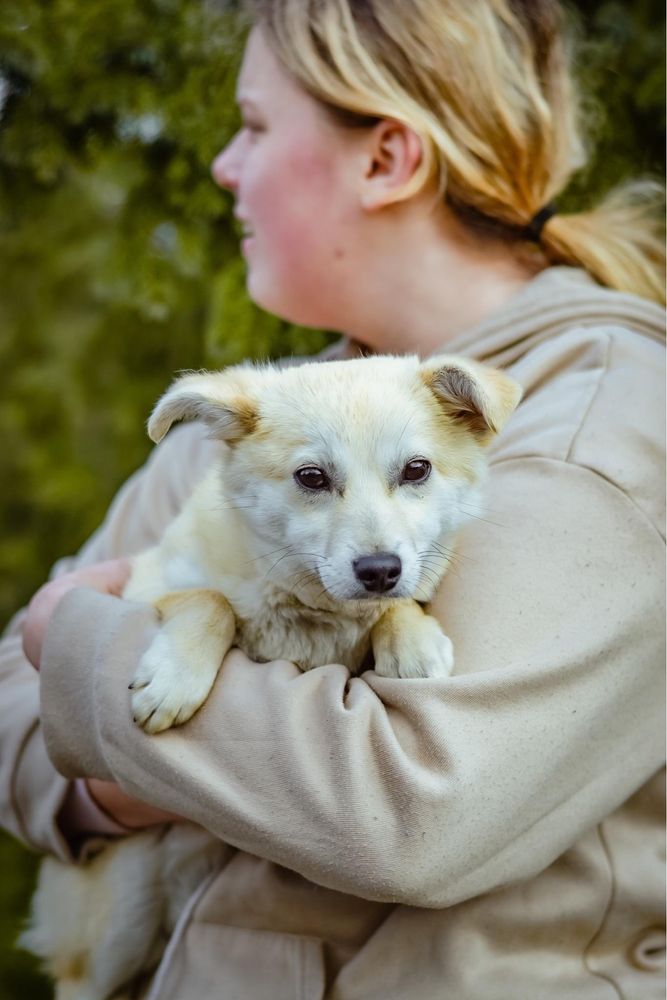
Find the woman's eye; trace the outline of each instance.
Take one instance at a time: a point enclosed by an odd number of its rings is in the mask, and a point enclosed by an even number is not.
[[[401,483],[420,483],[425,481],[430,475],[432,466],[430,462],[424,459],[414,459],[407,463],[402,470]]]
[[[309,490],[316,491],[328,490],[330,487],[330,480],[323,470],[314,466],[306,466],[295,471],[294,477],[299,484]]]

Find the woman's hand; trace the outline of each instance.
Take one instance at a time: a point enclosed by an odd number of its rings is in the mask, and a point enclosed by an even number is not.
[[[154,825],[179,821],[182,817],[162,810],[142,802],[125,793],[116,783],[90,778],[85,781],[89,792],[101,809],[120,824],[133,829],[140,829]]]
[[[35,668],[39,669],[44,638],[50,619],[62,597],[71,589],[81,586],[87,586],[106,594],[120,596],[130,576],[131,566],[129,559],[121,558],[87,566],[63,575],[41,587],[30,602],[23,630],[23,647],[25,655]],[[105,813],[122,825],[135,829],[176,821],[182,818],[142,802],[127,794],[113,782],[90,778],[85,781],[91,796]]]
[[[71,589],[81,586],[87,586],[104,593],[119,596],[130,575],[131,567],[129,559],[122,558],[108,561],[81,568],[63,575],[41,587],[31,600],[23,628],[23,649],[26,656],[35,669],[39,669],[44,638],[49,621],[60,599]]]

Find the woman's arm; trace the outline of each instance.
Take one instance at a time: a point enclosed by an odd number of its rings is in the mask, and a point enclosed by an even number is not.
[[[100,592],[120,597],[130,576],[131,568],[129,558],[117,558],[66,572],[43,585],[32,598],[28,606],[22,629],[22,646],[24,654],[35,669],[39,670],[44,635],[51,617],[64,594],[78,586],[88,586]]]
[[[40,680],[22,650],[22,633],[26,615],[25,609],[13,618],[0,644],[0,823],[15,836],[34,847],[66,857],[70,857],[70,846],[62,833],[73,834],[77,816],[90,823],[97,802],[123,820],[128,818],[127,810],[117,813],[118,795],[113,789],[96,786],[84,815],[77,808],[81,791],[57,773],[46,752],[40,720]],[[52,579],[63,580],[63,574],[88,567],[101,561],[131,554],[154,544],[179,509],[206,465],[212,444],[206,440],[200,427],[190,426],[176,429],[152,454],[145,467],[132,477],[119,492],[103,525],[74,558],[60,561],[51,574]],[[50,597],[60,596],[58,583]],[[109,832],[109,826],[102,823],[101,831]],[[69,708],[67,717],[71,722],[72,712]]]
[[[127,793],[195,820],[232,845],[282,864],[320,884],[369,898],[440,908],[540,871],[643,784],[662,764],[663,548],[654,526],[626,494],[593,470],[563,461],[528,457],[502,461],[493,468],[488,520],[477,521],[460,546],[458,562],[445,581],[434,608],[455,644],[455,676],[441,680],[392,680],[369,673],[352,680],[343,665],[328,665],[301,675],[289,662],[255,665],[238,651],[228,656],[210,699],[188,725],[150,738],[131,723],[127,685],[137,660],[156,632],[153,609],[81,589],[65,595],[48,629],[42,668],[46,738],[53,760],[66,775],[86,774],[118,781]]]

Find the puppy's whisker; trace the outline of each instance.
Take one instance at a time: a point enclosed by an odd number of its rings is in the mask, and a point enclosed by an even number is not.
[[[295,591],[310,585],[315,585],[319,582],[321,582],[319,576],[314,573],[307,573],[292,583],[292,586]]]
[[[434,542],[431,546],[438,554],[447,560],[448,565],[453,565],[457,563],[469,561],[474,562],[472,558],[463,554],[458,549],[451,549]]]
[[[322,443],[324,450],[328,451],[330,444],[323,432],[313,425],[312,414],[306,412],[293,401],[292,404],[293,408],[304,418],[305,425],[308,426],[315,431],[319,439]]]
[[[419,559],[425,558],[438,559],[442,560],[446,560],[450,557],[448,553],[440,552],[436,552],[433,548],[429,547],[429,548],[423,550],[419,550],[417,554]]]
[[[293,551],[285,554],[286,555],[281,556],[278,562],[285,558],[291,557],[311,557],[327,561],[326,560],[326,557],[320,553],[316,553],[307,551]]]
[[[447,571],[447,575],[452,575],[460,580],[461,576],[458,565],[453,562],[448,565]],[[439,574],[438,586],[442,581],[443,574]]]
[[[419,553],[420,561],[429,562],[438,567],[441,573],[445,572],[448,566],[456,561],[458,557],[455,553],[441,553],[426,549],[423,553]]]
[[[428,567],[434,571],[438,576],[443,576],[450,566],[454,565],[455,561],[453,558],[431,553],[419,554],[419,565]]]
[[[397,448],[401,441],[409,425],[414,418],[415,414],[413,412],[408,418],[396,442],[395,448]]]
[[[233,495],[221,493],[217,498],[220,502],[225,503],[229,502],[250,501],[248,500],[256,501],[258,498],[258,494],[239,494]]]
[[[247,565],[250,565],[264,558],[267,558],[279,552],[289,551],[292,547],[291,545],[287,545],[269,552],[263,553],[253,559],[247,560]]]
[[[278,558],[270,568],[265,575],[267,577],[271,574],[278,564],[287,558],[297,558],[307,556],[326,561],[326,557],[317,553],[288,551]]]
[[[438,584],[440,578],[438,574],[434,571],[428,567],[422,566],[422,575],[435,586]]]
[[[257,503],[247,503],[245,504],[229,502],[230,503],[208,507],[202,507],[201,510],[209,512],[215,512],[227,510],[235,510],[252,509],[257,507]]]
[[[414,599],[421,602],[428,602],[430,595],[430,591],[428,594],[421,583],[418,587],[415,592]]]
[[[453,550],[446,550],[435,556],[431,554],[434,548],[440,550],[444,548],[437,543],[432,543],[431,547],[418,553],[420,569],[425,577],[430,580],[435,590],[446,572],[451,572],[460,580],[460,574],[458,573],[459,557]]]
[[[461,575],[459,571],[461,568],[457,562],[453,561],[448,564],[447,569],[447,575],[451,574],[457,577],[457,579],[461,579]],[[439,579],[438,583],[443,577],[444,579],[445,574],[438,570],[437,574]]]
[[[488,524],[493,526],[500,527],[504,527],[504,525],[499,522],[494,521],[486,517],[474,513],[470,510],[466,510],[465,504],[461,504],[461,508],[466,515],[471,518]]]
[[[435,579],[439,579],[443,575],[442,571],[442,567],[435,563],[430,562],[426,560],[420,560],[420,567],[424,572],[427,570],[432,574]]]
[[[302,579],[306,578],[311,577],[316,580],[320,581],[319,572],[320,567],[314,568],[311,567],[305,568],[302,567],[301,570],[296,570],[292,578]]]
[[[460,499],[460,504],[470,510],[475,510],[481,513],[494,515],[498,513],[498,510],[485,504],[477,504],[472,500]]]
[[[457,550],[442,543],[437,542],[433,540],[429,547],[443,554],[449,554],[453,553]]]
[[[265,575],[268,577],[273,571],[284,559],[293,557],[293,553],[291,551],[287,551],[275,561]]]

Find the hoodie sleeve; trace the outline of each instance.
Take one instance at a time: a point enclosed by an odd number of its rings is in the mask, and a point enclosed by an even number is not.
[[[592,469],[563,460],[531,456],[498,461],[490,478],[489,514],[474,520],[460,544],[457,562],[444,581],[433,608],[455,645],[455,674],[448,679],[384,679],[371,672],[351,678],[344,665],[326,665],[303,674],[287,661],[256,665],[237,650],[230,652],[208,702],[187,725],[150,738],[132,724],[127,686],[134,667],[158,627],[152,609],[80,588],[63,597],[48,631],[42,668],[44,729],[50,755],[61,773],[116,779],[129,794],[192,819],[232,845],[285,866],[322,885],[367,898],[426,907],[447,906],[539,872],[644,783],[663,762],[663,551],[657,529],[626,493]]]
[[[25,614],[22,610],[10,623],[0,643],[0,821],[13,836],[36,848],[66,858],[70,857],[70,847],[62,831],[73,832],[79,818],[87,828],[98,819],[96,830],[110,833],[110,822],[86,796],[84,791],[58,774],[47,755],[40,718],[40,678],[22,653],[21,636]],[[51,579],[80,566],[140,551],[154,543],[177,512],[194,483],[197,471],[209,446],[200,428],[192,426],[177,429],[153,452],[145,467],[129,479],[115,499],[104,523],[75,557],[62,560],[53,568]],[[73,723],[73,707],[71,703],[66,709],[64,722]]]

